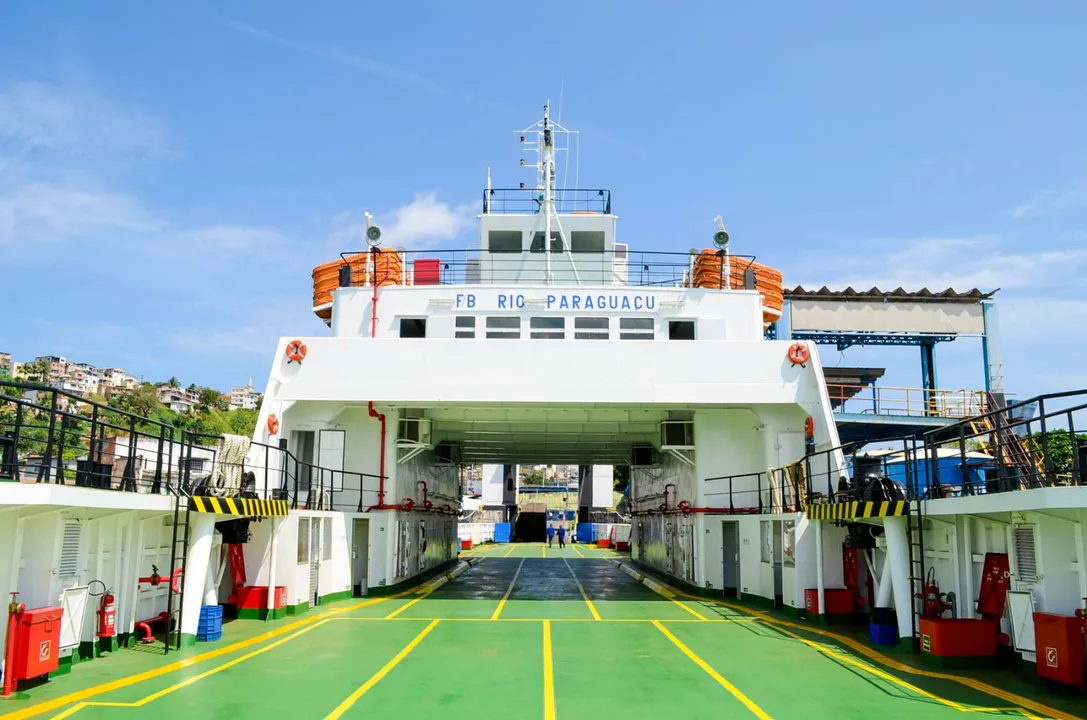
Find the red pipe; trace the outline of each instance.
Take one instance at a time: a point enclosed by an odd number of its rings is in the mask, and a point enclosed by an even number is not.
[[[368,410],[370,417],[380,420],[381,427],[379,467],[379,479],[378,504],[370,509],[386,509],[385,502],[386,443],[387,439],[386,416],[376,412],[372,401],[368,402]],[[375,287],[375,302],[376,300],[376,285]]]
[[[432,503],[428,499],[428,486],[426,481],[419,481],[418,484],[422,486],[423,492],[423,509],[429,511],[432,507]]]
[[[377,251],[375,247],[371,253],[373,268],[373,274],[371,281],[373,289],[372,302],[372,311],[371,338],[376,338],[378,296],[377,271]]]
[[[12,593],[12,601],[8,608],[9,612],[6,641],[5,663],[2,689],[0,697],[9,697],[15,689],[16,682],[14,678],[15,658],[15,639],[18,616],[25,612],[25,603],[15,603],[16,593]]]
[[[144,633],[143,637],[139,638],[139,642],[148,643],[154,642],[154,637],[150,627],[150,623],[159,622],[165,622],[167,618],[167,612],[162,612],[156,617],[143,621],[135,623],[135,629],[143,629]]]
[[[665,513],[669,510],[668,501],[668,488],[671,487],[675,492],[676,485],[672,483],[667,483],[664,488],[664,502],[660,509]]]

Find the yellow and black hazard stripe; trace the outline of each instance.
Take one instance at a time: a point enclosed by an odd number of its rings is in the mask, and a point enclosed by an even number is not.
[[[809,520],[825,520],[838,521],[858,519],[893,517],[905,515],[908,511],[907,501],[853,502],[836,503],[810,505],[806,510],[806,515]]]
[[[190,505],[194,512],[234,516],[257,517],[265,517],[288,516],[288,503],[284,500],[267,500],[247,498],[220,498],[208,496],[192,496]]]

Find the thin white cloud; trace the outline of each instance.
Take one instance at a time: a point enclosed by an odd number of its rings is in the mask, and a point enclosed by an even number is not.
[[[883,241],[857,246],[834,263],[813,263],[797,262],[795,278],[806,287],[826,285],[835,288],[867,289],[873,287],[889,290],[901,287],[907,290],[917,290],[926,287],[934,291],[949,288],[961,291],[977,288],[984,290],[1043,288],[1050,289],[1081,284],[1087,267],[1087,247],[1030,251],[1005,249],[1005,243],[991,235],[959,238],[935,237]],[[818,276],[808,276],[805,267],[820,267]],[[880,247],[895,249],[879,252]]]
[[[9,260],[34,256],[42,252],[50,252],[46,247],[62,240],[104,233],[114,241],[134,233],[154,232],[163,224],[135,198],[126,194],[38,182],[31,183],[10,188],[0,184],[0,245],[7,246],[3,257]]]
[[[263,29],[241,21],[229,18],[220,18],[221,23],[237,32],[244,34],[264,42],[334,62],[349,69],[356,70],[395,84],[412,87],[436,94],[445,94],[445,89],[435,81],[409,69],[375,60],[358,54],[333,47],[320,47],[297,43]]]
[[[84,87],[77,89],[60,85],[35,82],[15,82],[0,86],[0,151],[7,150],[2,154],[19,156],[37,150],[51,151],[80,155],[103,151],[119,151],[144,154],[162,154],[169,151],[169,133],[161,121],[135,108],[108,101]]]
[[[1013,219],[1019,220],[1047,216],[1065,209],[1082,199],[1084,195],[1080,190],[1067,190],[1063,191],[1047,190],[1036,194],[1013,209],[1010,214]]]
[[[436,192],[417,193],[412,202],[401,206],[390,212],[376,216],[374,221],[382,231],[381,244],[413,250],[430,249],[455,239],[475,224],[476,205],[472,203],[456,205],[439,201]],[[365,236],[365,223],[362,212],[342,213],[333,219],[333,231],[330,241],[336,251],[360,250],[366,247]]]
[[[272,228],[266,227],[223,224],[180,232],[181,239],[190,241],[198,248],[231,255],[248,254],[260,255],[283,244],[287,239],[280,232]]]

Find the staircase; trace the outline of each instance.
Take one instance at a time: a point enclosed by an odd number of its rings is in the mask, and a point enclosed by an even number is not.
[[[171,591],[167,593],[167,633],[164,652],[168,653],[173,643],[175,650],[180,650],[182,642],[182,613],[184,598],[184,589],[187,583],[186,568],[187,552],[190,538],[191,498],[179,493],[174,496],[175,501],[171,547],[170,573],[168,577],[172,578],[179,567],[181,571],[181,592],[176,594]]]
[[[1001,465],[1006,469],[1019,469],[1019,476],[1015,479],[1021,488],[1030,486],[1032,478],[1043,480],[1046,476],[1045,469],[1041,460],[1035,457],[1030,450],[1027,440],[1018,435],[1008,423],[1006,412],[1006,404],[1002,395],[989,394],[987,398],[989,411],[1003,411],[993,415],[985,415],[968,420],[971,431],[978,437],[981,449],[988,453],[994,438]],[[980,439],[989,437],[988,441]],[[998,419],[994,426],[994,418]]]

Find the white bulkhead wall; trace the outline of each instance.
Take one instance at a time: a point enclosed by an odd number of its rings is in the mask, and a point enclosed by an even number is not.
[[[59,510],[48,510],[29,505],[4,508],[0,528],[0,589],[6,598],[13,591],[19,593],[18,600],[30,608],[60,606],[64,589],[94,583],[90,590],[100,596],[104,587],[114,594],[117,608],[116,625],[118,633],[131,633],[135,623],[151,618],[166,610],[169,584],[138,586],[138,578],[151,575],[153,565],[164,578],[169,575],[172,516],[159,512],[133,510],[106,512],[76,507]],[[94,641],[96,615],[101,597],[91,597],[87,601],[80,642]],[[5,624],[0,629],[0,642],[4,642]]]
[[[426,318],[426,339],[455,338],[457,317],[475,317],[475,340],[485,339],[486,318],[516,316],[521,318],[521,338],[529,338],[532,317],[566,317],[566,339],[574,339],[574,318],[603,317],[610,319],[610,339],[620,338],[619,318],[654,318],[655,341],[668,341],[670,320],[694,320],[696,340],[760,341],[763,336],[761,297],[757,292],[740,290],[723,292],[718,290],[624,286],[506,285],[385,286],[378,289],[377,338],[400,338],[400,318]],[[373,289],[369,287],[337,288],[334,295],[332,336],[346,338],[370,338]]]

